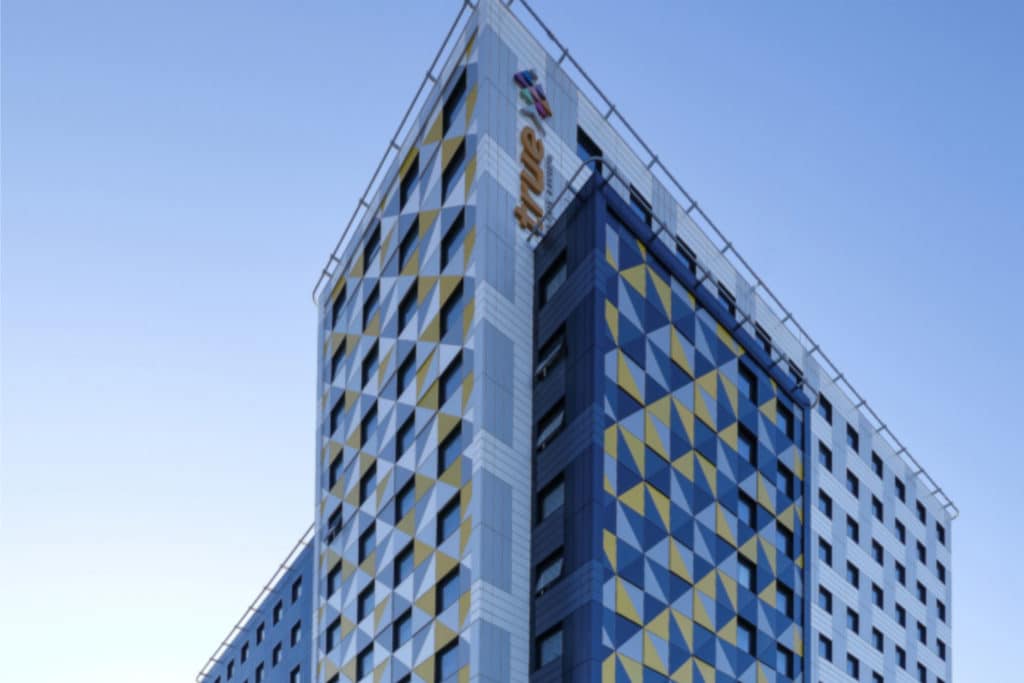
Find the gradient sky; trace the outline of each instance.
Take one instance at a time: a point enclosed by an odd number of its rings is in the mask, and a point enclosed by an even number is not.
[[[95,0],[6,0],[2,20],[2,459],[0,463],[0,680],[154,683],[190,681],[313,516],[315,313],[309,291],[456,11],[457,1],[403,3]],[[1024,245],[1024,4],[1012,2],[730,2],[638,3],[536,0],[537,9],[689,189],[960,506],[963,514],[953,527],[953,670],[960,683],[1018,680],[1024,567],[1020,504],[1024,466],[1019,427],[1024,368],[1017,340],[1022,331],[1020,255]]]

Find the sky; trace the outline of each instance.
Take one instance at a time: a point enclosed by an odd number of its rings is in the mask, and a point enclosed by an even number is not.
[[[458,1],[354,3],[334,0],[178,2],[8,0],[2,6],[2,188],[0,259],[0,680],[163,683],[191,679],[313,518],[316,312],[309,297],[313,284],[458,8]],[[1024,582],[1019,501],[1024,468],[1018,425],[1024,365],[1015,340],[1023,332],[1019,256],[1024,246],[1024,41],[1024,4],[1011,2],[634,2],[535,0],[534,6],[706,210],[956,502],[963,513],[953,526],[953,658],[955,681],[1016,681]]]

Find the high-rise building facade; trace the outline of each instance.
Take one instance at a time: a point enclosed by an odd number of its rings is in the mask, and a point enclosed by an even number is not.
[[[679,681],[804,682],[951,681],[951,524],[957,509],[686,191],[525,2],[466,2],[314,290],[319,313],[316,478],[309,667],[313,681]]]

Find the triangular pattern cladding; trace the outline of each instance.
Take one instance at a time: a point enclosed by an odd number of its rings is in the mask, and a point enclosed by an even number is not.
[[[463,449],[472,439],[477,418],[472,409],[474,347],[471,333],[476,289],[474,249],[477,227],[475,172],[478,137],[477,120],[470,115],[479,84],[477,44],[473,36],[456,71],[466,69],[466,93],[443,130],[443,96],[432,111],[424,114],[423,132],[395,172],[395,182],[363,237],[350,269],[339,278],[328,306],[328,324],[334,323],[323,349],[324,391],[320,404],[322,444],[321,557],[340,557],[343,578],[333,595],[323,596],[321,627],[340,614],[345,628],[331,652],[319,651],[319,670],[341,672],[343,680],[355,679],[358,656],[372,646],[374,680],[395,680],[408,673],[414,682],[431,680],[436,652],[455,639],[468,643],[468,598],[474,567],[470,511],[472,462],[465,452],[445,472],[439,472],[438,447],[456,424],[461,425]],[[443,168],[459,145],[465,145],[464,169],[442,199]],[[392,623],[407,612],[412,618],[412,634],[401,647],[393,648]],[[439,539],[439,517],[457,497],[459,513],[454,532]],[[442,246],[445,234],[461,214],[462,236],[446,254]],[[460,319],[443,320],[445,303],[459,295]],[[439,582],[458,571],[457,592],[440,596]],[[400,179],[413,168],[418,176],[403,204]],[[398,568],[398,558],[411,548],[414,566]],[[462,360],[455,381],[442,381],[446,370]],[[379,230],[379,248],[367,249],[368,236]],[[329,317],[336,297],[345,298],[332,322]],[[321,581],[329,568],[321,561]],[[414,303],[411,308],[402,307],[408,296]],[[329,528],[328,519],[337,519],[336,529]],[[375,472],[374,481],[367,483],[367,472]],[[440,600],[454,601],[441,609]]]
[[[741,394],[737,382],[743,351],[727,330],[682,287],[621,224],[608,224],[602,248],[611,278],[604,287],[603,323],[605,446],[605,576],[601,658],[603,681],[674,680],[685,681],[776,680],[777,648],[783,630],[802,627],[802,526],[789,521],[802,507],[802,451],[775,422],[775,404],[792,403],[756,363],[744,363],[758,375],[757,404]],[[793,618],[779,611],[775,602],[775,582],[789,585],[797,599]],[[798,477],[793,500],[775,486],[779,461]],[[756,437],[756,468],[740,452],[739,433]],[[743,517],[740,500],[757,501],[752,520]],[[741,573],[739,555],[755,563],[753,578]],[[754,642],[748,645],[745,628],[755,628]],[[787,557],[783,544],[791,544],[796,557]],[[745,580],[764,590],[752,592]]]

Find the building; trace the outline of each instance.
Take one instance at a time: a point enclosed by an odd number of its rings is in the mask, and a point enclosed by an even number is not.
[[[481,0],[464,4],[313,292],[319,310],[315,536],[312,542],[311,667],[314,681],[739,681],[744,682],[951,681],[951,524],[958,510],[925,471],[525,2]]]
[[[313,562],[312,527],[310,527],[288,554],[230,632],[196,677],[196,683],[307,683],[313,682],[311,662],[313,614],[312,610]]]

